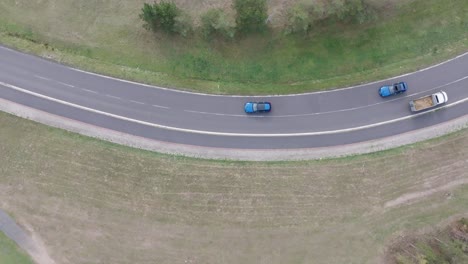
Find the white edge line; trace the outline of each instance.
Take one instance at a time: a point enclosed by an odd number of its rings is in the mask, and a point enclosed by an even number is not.
[[[305,95],[338,92],[344,90],[352,89],[381,82],[387,81],[393,79],[404,77],[416,73],[423,72],[458,59],[464,56],[468,55],[468,51],[453,58],[425,68],[411,72],[396,76],[391,77],[384,79],[348,87],[333,89],[334,90],[312,92],[306,93],[291,94],[279,95],[263,95],[259,96],[254,95],[250,96],[246,95],[226,95],[210,94],[188,91],[174,89],[152,85],[131,81],[109,76],[104,75],[70,67],[66,66],[68,69],[79,72],[122,82],[141,86],[180,93],[208,96],[219,97],[236,97],[245,98],[268,97],[288,97]]]
[[[392,123],[412,118],[433,112],[443,108],[447,108],[468,101],[468,98],[463,99],[431,110],[399,118],[363,126],[337,130],[313,132],[290,133],[276,134],[260,134],[238,133],[219,132],[195,130],[173,127],[152,123],[145,121],[129,118],[90,108],[65,101],[40,94],[12,85],[6,83],[0,82],[0,85],[21,92],[44,99],[72,107],[95,113],[118,119],[131,122],[153,127],[158,128],[182,132],[211,135],[222,136],[254,137],[278,137],[309,136],[318,135],[335,134],[349,132],[366,129]]]
[[[293,94],[277,95],[246,96],[242,95],[227,95],[209,94],[197,92],[187,91],[174,89],[152,85],[131,81],[96,73],[85,71],[61,64],[55,61],[48,60],[42,57],[38,57],[50,63],[60,65],[71,70],[104,78],[118,81],[131,84],[152,88],[169,91],[180,93],[199,95],[218,97],[237,97],[244,98],[267,97],[288,97],[304,95],[338,92],[344,90],[346,90],[373,84],[389,80],[404,77],[416,73],[425,71],[453,61],[465,56],[468,55],[468,51],[464,53],[452,58],[434,65],[418,70],[400,75],[391,77],[384,79],[366,83],[360,84],[355,86],[333,89],[333,90],[304,93]],[[0,48],[6,50],[24,55],[33,55],[14,50],[0,45]]]
[[[363,109],[396,101],[401,100],[430,92],[431,91],[439,90],[449,85],[468,79],[468,75],[464,77],[456,80],[424,91],[411,94],[407,94],[407,95],[390,99],[376,103],[372,104],[355,107],[336,110],[330,111],[310,113],[285,115],[281,115],[269,116],[269,118],[279,118],[300,117],[313,116],[330,114],[356,110]],[[246,115],[231,114],[215,113],[199,111],[191,110],[183,110],[186,112],[209,115],[225,116],[238,117],[244,116]],[[256,115],[250,117],[266,117],[264,116]]]

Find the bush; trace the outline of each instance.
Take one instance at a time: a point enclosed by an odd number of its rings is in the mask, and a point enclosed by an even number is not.
[[[375,19],[376,13],[374,9],[371,5],[367,4],[365,0],[333,0],[326,2],[322,1],[318,1],[314,3],[306,2],[301,2],[291,7],[287,13],[287,21],[285,27],[285,34],[296,33],[308,34],[307,33],[316,21],[331,19],[331,21],[353,22],[362,23]]]
[[[243,33],[254,32],[260,32],[266,30],[266,21],[268,17],[266,0],[234,0],[234,6],[233,6],[236,11],[236,26],[238,31]]]
[[[143,26],[145,29],[153,31],[157,31],[159,26],[158,22],[156,17],[157,17],[155,10],[152,5],[145,3],[142,9],[142,13],[139,15],[140,19],[141,19],[145,22]]]
[[[174,32],[179,34],[183,36],[183,37],[187,37],[193,30],[193,26],[192,19],[188,14],[184,12],[180,12],[175,18],[175,22],[173,30]]]
[[[234,22],[229,19],[223,10],[219,9],[210,9],[206,13],[202,15],[201,20],[202,31],[203,35],[207,38],[211,38],[212,36],[217,35],[229,39],[233,38],[235,33],[235,26]]]
[[[171,33],[176,32],[176,27],[177,16],[181,13],[174,2],[167,2],[163,0],[159,3],[155,3],[152,5],[145,3],[142,9],[142,12],[139,17],[145,22],[144,27],[145,29],[154,31],[155,33],[161,29],[167,33]]]
[[[287,19],[285,32],[286,34],[297,33],[307,33],[311,26],[312,20],[310,12],[305,4],[298,4],[293,6],[288,10],[287,15]]]
[[[346,22],[356,22],[361,24],[368,21],[375,19],[376,14],[374,8],[370,5],[364,0],[333,0],[330,5],[329,12],[329,16],[338,18],[338,20]]]

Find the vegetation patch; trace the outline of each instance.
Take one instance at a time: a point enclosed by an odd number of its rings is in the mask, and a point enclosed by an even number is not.
[[[20,249],[18,248],[16,244],[7,237],[1,232],[0,233],[0,263],[5,264],[33,264],[33,263],[30,257]]]
[[[327,1],[287,1],[281,4],[277,1],[267,1],[267,13],[265,13],[265,1],[256,0],[194,1],[164,1],[143,6],[143,1],[83,2],[48,0],[40,2],[8,0],[0,3],[0,42],[21,49],[89,70],[137,81],[204,92],[224,94],[284,94],[335,88],[396,75],[417,69],[466,51],[467,40],[468,2],[461,0],[403,0],[382,2],[365,0]],[[155,23],[145,24],[162,31],[145,31],[140,15],[159,18]],[[256,25],[252,29],[245,25]],[[154,9],[155,5],[162,7]]]
[[[443,229],[439,230],[435,230],[421,234],[408,234],[400,237],[388,250],[385,263],[390,264],[449,264],[468,263],[468,221],[465,217],[452,223]]]

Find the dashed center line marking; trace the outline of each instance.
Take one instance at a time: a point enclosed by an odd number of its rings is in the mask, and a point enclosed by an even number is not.
[[[445,84],[426,90],[421,92],[409,94],[395,98],[372,104],[366,105],[350,108],[341,109],[337,110],[320,112],[310,113],[299,114],[285,115],[274,115],[268,117],[270,118],[279,118],[300,117],[311,116],[338,113],[342,112],[358,110],[366,108],[384,104],[418,95],[422,94],[426,94],[431,91],[435,91],[458,82],[468,79],[468,76],[466,76],[461,78]],[[189,110],[183,110],[186,112],[201,114],[223,116],[242,117],[246,115],[230,114],[224,114],[220,113],[208,112]],[[261,115],[251,116],[252,117],[265,117]]]
[[[145,105],[144,104],[146,103],[143,102],[132,100],[129,101],[137,104]]]
[[[51,79],[41,76],[37,75],[34,75],[34,77],[44,80],[50,81]]]
[[[34,77],[44,80],[51,81],[49,82],[53,82],[69,87],[74,88],[75,86],[70,84],[59,81],[54,80],[49,78],[37,75],[34,75]]]
[[[8,88],[34,96],[40,98],[51,101],[71,107],[122,120],[152,127],[176,131],[189,133],[210,135],[223,136],[252,137],[285,137],[306,136],[310,136],[332,134],[336,134],[361,130],[389,124],[413,118],[424,115],[463,103],[468,102],[468,97],[424,112],[409,115],[398,118],[356,127],[335,130],[311,132],[283,133],[261,133],[257,134],[247,133],[218,132],[212,131],[207,131],[181,128],[162,125],[140,120],[122,116],[99,110],[87,107],[51,97],[24,89],[4,82],[0,82],[0,85]]]
[[[123,100],[121,99],[123,98],[115,96],[107,94],[104,95],[107,97],[108,97],[119,100]]]
[[[158,105],[153,104],[152,106],[158,108],[169,109],[169,107]]]
[[[65,86],[67,86],[73,88],[76,86],[69,84],[63,82],[57,81],[56,82]]]
[[[207,112],[200,111],[188,110],[184,110],[185,112],[201,114],[205,114],[221,116],[226,116],[241,117],[245,117],[245,115],[228,114],[217,113]],[[258,115],[257,115],[255,116],[251,116],[254,117],[263,117]]]
[[[98,92],[91,90],[83,88],[82,89],[82,90],[90,93],[98,94]]]

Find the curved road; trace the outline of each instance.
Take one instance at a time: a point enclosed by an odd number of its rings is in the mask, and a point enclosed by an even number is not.
[[[429,68],[387,80],[338,90],[305,94],[280,96],[224,96],[200,94],[178,91],[120,80],[74,69],[34,56],[22,53],[0,46],[0,98],[57,115],[89,124],[141,137],[167,142],[209,147],[241,149],[286,149],[324,147],[368,141],[430,126],[468,114],[468,53]],[[440,90],[447,91],[449,103],[437,111],[425,114],[411,114],[408,104],[410,100]],[[381,85],[402,80],[407,81],[410,90],[404,95],[383,100],[376,91]],[[269,101],[273,103],[273,110],[269,115],[249,116],[243,113],[243,104],[250,100]]]

